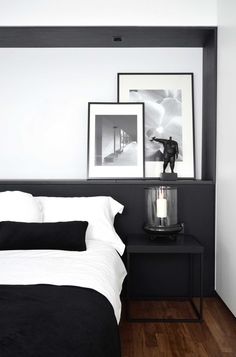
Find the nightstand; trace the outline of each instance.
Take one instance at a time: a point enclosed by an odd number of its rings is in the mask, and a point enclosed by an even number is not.
[[[178,234],[175,239],[172,240],[168,238],[157,238],[153,241],[148,234],[132,234],[127,236],[127,245],[126,249],[127,257],[127,291],[126,312],[127,320],[133,322],[201,322],[203,319],[203,260],[204,248],[194,236],[185,234]],[[189,259],[188,260],[189,277],[188,284],[188,296],[184,297],[176,297],[174,300],[189,301],[196,317],[197,318],[139,318],[131,317],[130,314],[131,289],[130,288],[132,256],[135,254],[183,254],[188,255]],[[198,296],[199,304],[197,306],[193,298],[193,285],[194,281],[193,266],[193,257],[198,255],[199,261],[199,289]],[[157,296],[152,300],[160,300]],[[162,300],[169,300],[168,296],[167,298],[162,298]]]

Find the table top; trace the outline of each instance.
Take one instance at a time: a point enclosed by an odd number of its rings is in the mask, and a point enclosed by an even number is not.
[[[157,237],[153,239],[153,235],[149,235],[144,233],[145,234],[131,234],[127,235],[127,244],[126,249],[128,253],[187,253],[200,254],[204,252],[204,247],[193,235],[185,234],[178,234],[175,239],[171,239],[168,237]]]

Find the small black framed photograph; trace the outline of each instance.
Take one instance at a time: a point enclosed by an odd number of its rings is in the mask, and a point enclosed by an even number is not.
[[[144,103],[105,103],[88,103],[88,179],[103,178],[144,178]]]
[[[118,101],[123,102],[145,102],[144,144],[145,150],[145,176],[151,178],[159,177],[163,169],[163,145],[159,142],[151,139],[154,137],[163,140],[172,139],[178,143],[178,157],[175,163],[175,170],[179,178],[195,178],[194,132],[193,95],[193,73],[118,73]],[[170,168],[167,168],[167,172],[170,172]]]

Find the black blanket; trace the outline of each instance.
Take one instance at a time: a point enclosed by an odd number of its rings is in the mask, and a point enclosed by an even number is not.
[[[1,285],[0,288],[0,357],[7,357],[120,357],[120,344],[118,328],[113,309],[108,300],[102,295],[91,289],[76,287],[44,285],[16,286]]]

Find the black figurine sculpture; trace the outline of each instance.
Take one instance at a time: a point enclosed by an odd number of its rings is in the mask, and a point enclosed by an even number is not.
[[[161,178],[168,180],[176,180],[178,175],[174,173],[175,160],[178,158],[178,153],[179,153],[177,141],[173,140],[172,141],[172,137],[169,137],[169,139],[161,139],[154,137],[149,141],[155,141],[160,143],[163,144],[164,148],[164,158],[163,169],[163,173]],[[171,170],[171,174],[166,174],[165,171],[169,163]]]

